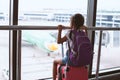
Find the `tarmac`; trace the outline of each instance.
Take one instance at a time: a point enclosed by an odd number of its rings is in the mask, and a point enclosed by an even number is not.
[[[46,78],[51,78],[52,76],[52,70],[53,60],[58,57],[60,57],[62,56],[57,53],[52,53],[54,52],[48,53],[46,53],[40,49],[35,45],[33,45],[27,42],[23,41],[22,42],[22,52],[21,50],[22,57],[21,66],[22,64],[21,69],[21,79],[24,80],[34,80]],[[7,72],[9,70],[9,36],[8,31],[0,31],[1,34],[6,34],[4,35],[0,35],[0,51],[1,49],[0,56],[1,54],[0,59],[0,80],[7,80]],[[6,71],[3,70],[8,70]]]

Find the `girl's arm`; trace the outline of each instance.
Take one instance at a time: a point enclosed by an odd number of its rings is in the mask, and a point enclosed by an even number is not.
[[[61,38],[62,30],[63,26],[62,25],[58,25],[58,34],[57,43],[60,44],[66,41],[67,39],[67,37],[66,36],[62,37]]]

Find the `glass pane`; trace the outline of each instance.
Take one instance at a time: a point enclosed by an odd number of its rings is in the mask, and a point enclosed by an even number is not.
[[[0,80],[8,80],[9,78],[9,31],[1,30],[0,31]]]
[[[19,5],[19,24],[28,25],[26,24],[31,25],[29,24],[34,25],[40,25],[51,26],[55,26],[59,24],[63,24],[69,26],[68,23],[69,25],[69,20],[71,16],[72,15],[76,13],[81,13],[85,16],[85,20],[86,20],[87,8],[87,0],[68,0],[70,1],[66,0],[68,1],[64,0],[49,0],[51,1],[45,0],[35,0],[37,1],[31,0],[32,1],[28,0],[20,0]],[[29,2],[30,4],[27,3]],[[75,5],[72,4],[74,3]]]
[[[102,35],[102,38],[101,53],[100,68],[100,72],[112,71],[113,70],[120,69],[120,63],[118,62],[120,59],[119,53],[120,49],[119,50],[120,46],[120,31],[104,31]],[[119,19],[120,15],[120,11],[119,13],[120,9],[116,6],[119,6],[119,1],[117,0],[98,0],[97,13],[96,22],[96,26],[99,27],[112,27],[116,28],[119,27],[120,23]],[[99,31],[96,31],[95,34],[95,49],[94,62],[93,71],[97,70],[96,69],[95,67],[97,62],[96,60],[98,51],[99,33]]]
[[[9,23],[9,0],[0,0],[0,25],[8,25]]]
[[[0,80],[8,80],[9,78],[9,31],[5,30],[0,30]],[[8,25],[9,23],[9,0],[0,0],[0,25]]]
[[[27,79],[32,80],[46,78],[52,77],[52,70],[53,60],[56,58],[61,58],[62,56],[62,52],[61,48],[62,48],[61,44],[59,45],[56,43],[57,33],[59,31],[55,30],[23,30],[22,33],[22,71],[21,76],[22,74],[22,80],[26,80]],[[56,26],[60,24],[67,26],[69,26],[70,17],[74,14],[77,13],[82,13],[84,16],[86,22],[87,8],[87,0],[68,0],[70,1],[62,0],[34,0],[36,1],[30,0],[20,0],[19,5],[19,25],[30,25],[49,26]],[[64,54],[66,50],[66,43],[63,44],[64,48]],[[73,7],[73,3],[77,5],[75,5]],[[65,33],[66,31],[62,32]],[[28,3],[29,1],[29,5]]]
[[[25,30],[27,31],[22,31],[22,37],[23,35],[22,40],[22,80],[31,79],[33,80],[38,79],[50,77],[52,76],[52,64],[54,59],[58,57],[62,57],[61,50],[61,46],[56,43],[56,32],[57,34],[56,30],[41,30],[35,31],[33,30],[29,31]]]
[[[65,55],[66,49],[66,43],[63,44],[64,49],[64,53],[62,55],[62,48],[61,44],[57,44],[57,30],[36,30],[38,31],[32,30],[23,30],[22,33],[22,80],[24,80],[28,79],[28,78],[33,80],[36,79],[48,78],[52,77],[52,70],[53,60],[57,58],[62,58],[63,55]],[[64,30],[63,33],[64,35],[66,32],[66,30]]]

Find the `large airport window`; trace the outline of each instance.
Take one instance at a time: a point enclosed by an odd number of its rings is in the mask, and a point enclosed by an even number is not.
[[[120,55],[119,57],[120,53],[119,55],[120,48],[119,50],[120,46],[119,37],[120,39],[119,33],[120,31],[111,31],[107,30],[109,31],[104,31],[102,37],[103,35],[102,39],[101,50],[100,68],[100,73],[105,72],[116,70],[120,68],[120,63],[116,61],[119,61]],[[96,19],[101,19],[101,21],[97,21],[97,22],[96,26],[99,27],[110,27],[115,28],[120,27],[117,25],[120,25],[119,20],[118,22],[118,18],[120,15],[120,9],[118,8],[119,4],[119,1],[117,0],[98,0],[97,11]],[[97,62],[96,62],[98,50],[98,42],[96,42],[95,45],[94,50],[95,48],[95,52],[93,66],[93,71],[96,71],[95,67]],[[99,40],[99,31],[96,31],[95,37],[95,41]],[[101,25],[98,24],[103,24]],[[112,5],[114,6],[111,6]]]
[[[56,58],[61,58],[62,56],[61,44],[58,45],[56,42],[57,34],[58,31],[56,30],[23,30],[22,33],[22,56],[21,61],[22,59],[21,65],[22,63],[21,72],[21,79],[24,80],[31,80],[46,78],[52,77],[52,68],[53,60]],[[60,24],[67,26],[69,26],[70,18],[73,14],[77,13],[81,13],[85,17],[85,21],[86,23],[87,7],[87,1],[89,0],[19,0],[19,13],[18,17],[19,21],[18,20],[18,25],[32,25],[46,26],[50,27],[51,26],[56,26]],[[65,54],[66,47],[66,43],[63,44],[64,48],[64,52]],[[66,32],[65,30],[64,32]]]

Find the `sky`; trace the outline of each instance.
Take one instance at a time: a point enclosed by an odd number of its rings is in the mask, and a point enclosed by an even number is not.
[[[83,10],[86,10],[87,8],[87,1],[85,0],[80,1],[82,0],[30,0],[32,1],[29,0],[22,0],[24,1],[20,1],[20,4],[23,4],[21,5],[19,6],[21,7],[22,11],[23,9],[26,10],[30,9],[31,10],[37,11],[41,9],[46,8],[61,9],[72,9],[79,8]],[[27,4],[27,6],[26,3],[30,1],[31,4]],[[25,6],[21,6],[24,5],[26,5],[26,7],[27,8],[22,8]]]
[[[87,8],[87,1],[89,0],[19,0],[19,8],[20,6],[19,10],[22,11],[39,11],[40,9],[47,8],[53,8],[57,9],[61,8],[66,9],[71,9],[78,8],[82,10],[86,10]],[[117,11],[120,11],[120,6],[119,8],[120,4],[120,0],[98,0],[98,10],[110,10],[115,11],[113,10]],[[9,9],[9,1],[11,0],[0,0],[0,12],[3,11],[8,11]]]
[[[98,10],[102,10],[115,11],[120,11],[120,0],[98,0],[98,5],[97,3],[98,7]]]

